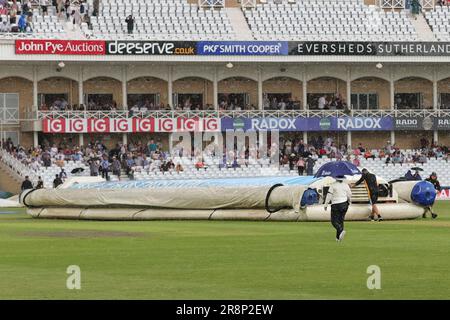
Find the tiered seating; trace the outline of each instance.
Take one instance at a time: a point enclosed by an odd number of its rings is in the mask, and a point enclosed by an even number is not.
[[[41,10],[39,6],[34,6],[32,12],[32,32],[17,33],[7,32],[0,32],[0,38],[23,38],[46,39],[50,37],[56,39],[61,39],[66,37],[65,30],[63,26],[59,20],[56,14],[56,8],[53,6],[49,6],[47,10],[48,10],[47,15],[43,15]],[[10,19],[9,15],[2,15],[1,18],[2,24],[6,21],[8,22],[3,26],[10,30],[14,26],[9,23]],[[16,26],[20,16],[17,16]]]
[[[449,166],[448,162],[442,159],[429,158],[425,164],[402,164],[404,165],[396,164],[386,164],[385,159],[375,158],[374,160],[370,159],[366,160],[364,157],[359,157],[360,163],[361,163],[360,168],[366,168],[371,172],[389,181],[404,176],[407,171],[414,167],[420,167],[425,171],[420,173],[423,179],[428,178],[432,172],[436,172],[439,180],[442,186],[450,186],[450,174],[448,170]],[[314,171],[318,170],[324,163],[332,160],[333,159],[323,158],[317,161],[314,168]],[[411,150],[406,150],[405,153],[416,153]],[[373,151],[375,154],[376,150]]]
[[[223,10],[205,10],[200,8],[195,4],[190,4],[185,0],[175,0],[171,1],[163,0],[133,0],[129,1],[115,0],[103,0],[99,17],[91,17],[92,28],[92,32],[84,28],[85,33],[91,37],[106,39],[129,38],[147,40],[150,38],[161,40],[199,40],[204,39],[219,40],[229,40],[234,39],[233,29],[226,14]],[[127,35],[127,26],[125,21],[126,17],[131,14],[135,17],[135,27],[133,35]]]
[[[248,166],[242,166],[237,168],[225,167],[219,167],[219,159],[210,158],[205,160],[206,168],[197,169],[195,166],[195,161],[187,158],[177,158],[173,159],[173,163],[180,163],[184,170],[178,173],[174,170],[168,172],[154,171],[149,172],[141,168],[136,168],[134,175],[135,180],[162,179],[201,179],[224,178],[251,177],[276,176],[294,176],[298,175],[297,171],[289,171],[289,167],[280,167],[271,165],[268,159],[250,159]]]
[[[442,41],[450,41],[450,7],[446,6],[440,7],[442,6],[437,6],[434,10],[426,12],[425,16],[429,25],[430,25],[437,40]]]
[[[161,172],[160,170],[150,171],[141,167],[134,167],[134,180],[183,179],[199,179],[251,177],[278,176],[298,176],[297,170],[290,170],[288,165],[280,166],[276,166],[270,163],[269,159],[249,159],[248,164],[237,168],[224,167],[219,166],[220,162],[218,158],[204,158],[206,168],[197,169],[195,166],[195,160],[186,158],[174,158],[172,162],[182,164],[183,170],[179,173],[174,170],[166,172]],[[385,159],[376,158],[375,160],[358,157],[361,163],[360,168],[366,168],[371,172],[389,181],[404,176],[407,171],[416,166],[423,168],[424,172],[421,174],[423,179],[427,178],[433,171],[437,173],[441,186],[450,186],[450,174],[448,171],[449,163],[445,160],[432,158],[423,164],[385,164]],[[44,188],[52,188],[55,175],[61,173],[61,167],[55,164],[48,168],[42,167],[35,171],[28,165],[22,163],[4,150],[0,150],[0,159],[19,175],[23,178],[28,175],[35,184],[39,175],[44,181]],[[66,161],[63,166],[68,176],[72,176],[71,171],[76,168],[83,168],[85,171],[78,175],[89,176],[89,169],[87,165],[79,161]],[[317,159],[314,168],[315,173],[324,163],[335,160],[324,157]],[[118,181],[118,178],[110,173],[111,181]],[[414,154],[415,150],[403,150],[407,154]],[[377,150],[373,150],[373,154],[377,154]],[[354,155],[350,157],[354,160]]]
[[[60,34],[66,32],[63,26],[59,20],[56,14],[56,7],[48,7],[48,15],[45,16],[41,14],[39,9],[33,9],[33,25],[34,29],[33,32],[39,34],[44,33],[53,34],[52,38],[56,34]]]
[[[246,18],[255,38],[259,40],[291,40],[314,41],[320,40],[325,41],[413,41],[417,39],[416,32],[405,12],[385,12],[375,6],[367,6],[360,0],[303,0],[299,1],[285,0],[268,0],[266,4],[258,4],[255,9],[245,11]]]

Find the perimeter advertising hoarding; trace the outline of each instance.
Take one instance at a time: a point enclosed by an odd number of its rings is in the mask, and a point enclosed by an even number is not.
[[[417,130],[424,131],[434,130],[435,126],[433,117],[399,117],[394,119],[394,130],[400,131],[403,130],[413,130],[411,131]]]
[[[25,40],[15,40],[15,54],[35,54],[58,55],[105,55],[106,51],[106,46],[105,41],[85,40]]]
[[[15,41],[16,54],[39,54],[80,55],[184,55],[211,56],[317,56],[321,55],[340,56],[450,56],[450,42],[319,42],[279,41],[157,41],[147,40],[143,41],[129,40],[104,41],[100,40],[51,40],[19,39]]]
[[[237,130],[237,129],[258,131],[263,130],[277,130],[282,132],[299,131],[313,132],[328,131],[389,131],[450,130],[450,118],[396,118],[388,116],[384,117],[314,117],[306,118],[300,117],[296,118],[284,117],[247,118],[243,117],[231,118],[227,117],[223,118],[147,118],[99,119],[43,119],[43,132],[48,133],[85,133],[94,132],[98,133],[153,132],[178,132],[182,131],[193,132]]]
[[[437,117],[431,116],[433,117],[398,117],[394,119],[394,126],[393,130],[400,131],[404,130],[413,131],[429,131],[434,130],[443,131],[450,130],[450,117]]]
[[[180,55],[197,55],[196,45],[196,41],[106,41],[106,55]]]
[[[54,54],[65,55],[168,55],[196,55],[196,41],[108,41],[74,40],[15,40],[15,54],[45,54],[50,55]]]
[[[434,130],[439,130],[446,131],[450,130],[450,117],[435,117],[434,120]]]
[[[288,55],[288,42],[284,41],[262,41],[258,42],[254,41],[201,41],[197,43],[197,51],[198,55],[219,55],[240,56],[244,56],[248,55],[253,56],[276,56],[281,55],[283,56]]]
[[[450,56],[450,42],[297,42],[293,41],[289,43],[289,55],[347,55],[354,56]]]
[[[393,126],[393,117],[330,117],[322,118],[318,117],[304,118],[268,118],[222,118],[222,131],[235,129],[252,130],[268,130],[291,131],[381,131],[392,130]]]
[[[87,119],[66,119],[62,118],[54,119],[44,119],[42,125],[44,133],[128,133],[165,132],[169,133],[174,132],[220,132],[221,128],[221,122],[219,118],[186,118],[181,117],[177,118],[133,118],[111,119],[110,118],[98,119],[91,118]]]

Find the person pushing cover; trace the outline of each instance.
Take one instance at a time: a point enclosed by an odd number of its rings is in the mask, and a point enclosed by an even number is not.
[[[379,195],[377,179],[375,175],[371,173],[366,169],[364,168],[362,171],[362,175],[360,179],[353,186],[357,186],[363,182],[366,184],[368,191],[369,195],[370,203],[372,207],[372,215],[370,216],[371,220],[376,220],[381,221],[383,220],[379,212],[377,205],[378,197]]]

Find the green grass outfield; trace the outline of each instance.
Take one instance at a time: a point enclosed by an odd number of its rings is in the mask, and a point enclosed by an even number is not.
[[[440,215],[437,220],[421,219],[410,221],[352,222],[346,224],[347,236],[344,242],[339,244],[334,241],[334,229],[327,223],[180,221],[114,222],[49,220],[31,219],[20,210],[0,209],[0,262],[0,299],[277,299],[450,299],[450,202],[439,202],[435,208]],[[79,265],[81,269],[81,290],[67,290],[66,285],[66,268],[70,265]],[[366,285],[368,265],[378,265],[381,269],[381,290],[369,290]]]

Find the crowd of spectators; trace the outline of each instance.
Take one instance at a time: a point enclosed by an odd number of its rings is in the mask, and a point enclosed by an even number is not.
[[[39,108],[40,111],[85,111],[83,110],[92,111],[115,111],[120,109],[115,101],[104,103],[97,103],[91,99],[87,105],[81,104],[69,104],[67,100],[63,98],[58,98],[48,105],[44,103],[41,104]]]
[[[278,99],[274,97],[274,98],[270,99],[266,97],[265,97],[263,102],[263,106],[264,110],[282,110],[280,111],[289,110],[297,110],[301,109],[301,105],[300,101],[295,101],[294,102],[292,98],[284,99]]]
[[[347,104],[340,93],[337,93],[331,96],[323,95],[322,95],[316,100],[318,101],[314,101],[309,104],[309,108],[311,109],[324,110],[344,110],[348,109],[348,105]]]
[[[144,103],[137,103],[130,107],[129,105],[130,116],[141,113],[144,114],[148,113],[149,111],[166,110],[171,110],[171,109],[170,105],[164,105],[163,103],[155,104],[151,102],[147,101],[142,102]]]
[[[12,32],[16,33],[23,32],[33,32],[33,24],[32,20],[33,12],[32,14],[33,5],[31,1],[17,0],[7,1],[9,0],[0,0],[0,32],[5,32],[3,33]]]
[[[379,149],[371,149],[359,143],[355,149],[348,149],[346,144],[337,145],[333,138],[322,138],[322,136],[312,137],[307,144],[299,137],[288,138],[281,142],[280,146],[280,163],[283,165],[289,165],[291,171],[298,167],[299,175],[303,175],[303,170],[307,170],[307,175],[311,175],[315,160],[324,157],[332,159],[349,161],[357,166],[361,165],[360,158],[369,159],[373,159],[377,158],[381,160],[386,164],[402,165],[405,164],[423,164],[427,162],[429,158],[449,160],[449,147],[442,145],[436,145],[424,139],[420,139],[420,148],[412,152],[407,152],[391,144],[389,140],[384,147]]]
[[[207,153],[210,157],[215,155],[213,150],[199,151],[182,149],[181,144],[175,146],[171,154],[164,149],[161,141],[151,138],[147,142],[139,141],[126,144],[118,144],[110,150],[100,141],[93,141],[84,146],[78,146],[70,139],[64,139],[57,145],[44,140],[42,146],[27,149],[13,144],[11,140],[2,141],[2,146],[19,161],[37,173],[41,167],[50,167],[54,165],[61,167],[60,177],[63,182],[68,175],[63,169],[66,161],[82,162],[89,167],[89,175],[94,176],[101,176],[109,180],[113,174],[119,178],[124,174],[132,180],[135,172],[162,172],[173,171],[180,172],[184,170],[183,165],[179,157],[186,156],[195,161],[195,169],[207,169],[208,165],[204,160],[203,155]],[[281,138],[279,148],[280,165],[289,166],[289,170],[298,170],[298,175],[313,175],[315,162],[320,158],[325,157],[333,159],[350,161],[357,166],[361,166],[360,159],[379,158],[387,164],[401,165],[406,163],[421,164],[426,163],[429,158],[440,158],[449,161],[449,147],[430,144],[425,138],[420,141],[421,147],[413,152],[407,153],[389,142],[381,149],[372,150],[360,144],[355,149],[350,149],[344,144],[337,145],[332,138],[312,137],[307,144],[300,137],[294,136]],[[223,157],[220,167],[236,168],[240,166],[248,165],[248,161],[244,163],[238,162],[236,152],[224,150]],[[247,148],[244,155],[238,155],[248,160],[249,157],[260,158],[258,152],[253,152]],[[273,153],[269,149],[269,154]]]
[[[56,10],[57,17],[61,19],[65,19],[66,22],[71,22],[74,26],[79,25],[84,22],[89,22],[89,18],[94,12],[94,0],[0,0],[0,32],[9,33],[31,33],[34,31],[33,14],[33,9],[38,9],[41,16],[49,16],[49,8],[52,7]]]

